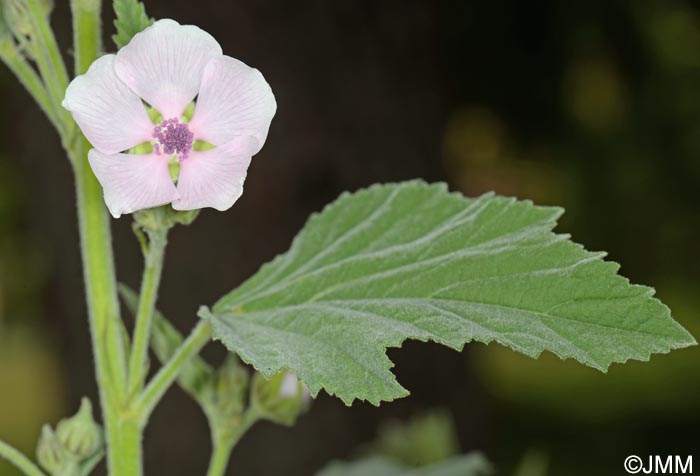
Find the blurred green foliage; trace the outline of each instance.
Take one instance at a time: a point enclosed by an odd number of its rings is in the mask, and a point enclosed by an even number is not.
[[[418,467],[429,465],[459,454],[460,450],[456,429],[451,415],[445,410],[437,410],[416,415],[406,422],[395,420],[388,421],[380,425],[376,439],[368,448],[371,454],[389,457],[406,465]]]
[[[485,476],[493,474],[493,467],[481,454],[476,452],[460,455],[458,438],[452,417],[447,410],[433,410],[414,415],[406,421],[392,420],[383,423],[379,426],[375,440],[367,444],[363,450],[364,456],[352,462],[332,462],[317,475],[319,476],[478,476]],[[524,476],[537,476],[532,474]]]

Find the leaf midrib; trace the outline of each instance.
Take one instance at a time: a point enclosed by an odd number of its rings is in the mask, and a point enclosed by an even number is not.
[[[624,327],[617,327],[600,323],[585,321],[561,315],[551,314],[538,310],[471,300],[462,300],[446,298],[403,298],[391,297],[389,298],[352,298],[310,302],[282,306],[246,312],[242,310],[222,313],[236,317],[245,316],[251,317],[257,314],[267,314],[282,309],[292,310],[307,307],[313,307],[317,304],[334,305],[335,303],[378,304],[396,303],[425,304],[430,304],[432,301],[472,305],[528,313],[556,320],[558,319],[583,325],[656,337],[672,339],[678,337],[673,335],[655,333],[638,329],[632,329]],[[603,300],[624,299],[632,298],[635,296],[615,296],[606,298]],[[465,316],[460,316],[464,319],[473,322]],[[402,321],[388,317],[392,321]]]

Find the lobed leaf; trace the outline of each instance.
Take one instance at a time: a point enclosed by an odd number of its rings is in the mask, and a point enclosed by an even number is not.
[[[390,370],[392,365],[385,352],[388,347],[399,347],[405,339],[433,341],[457,350],[469,341],[497,342],[534,358],[546,350],[604,371],[614,362],[649,359],[650,354],[693,345],[694,338],[671,318],[669,308],[653,297],[654,289],[633,285],[617,274],[618,264],[602,260],[604,253],[590,253],[567,237],[551,232],[563,210],[488,194],[474,199],[448,192],[444,184],[430,185],[416,181],[398,184],[376,185],[353,194],[344,194],[322,212],[312,216],[287,253],[277,257],[237,289],[222,298],[211,311],[204,309],[199,316],[211,320],[216,338],[267,377],[285,369],[296,373],[315,396],[322,388],[349,404],[356,398],[376,403],[407,395]]]
[[[137,0],[113,0],[113,6],[116,16],[114,23],[116,30],[116,34],[112,38],[117,48],[121,48],[130,42],[134,35],[135,35],[154,23],[154,20],[147,15],[143,3]]]

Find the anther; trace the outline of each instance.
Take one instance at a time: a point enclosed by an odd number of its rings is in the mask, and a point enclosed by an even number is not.
[[[154,150],[157,155],[163,154],[172,155],[177,154],[180,161],[186,159],[192,148],[194,135],[189,129],[187,123],[180,123],[176,117],[162,121],[160,125],[154,127],[152,137],[158,142],[154,144]]]

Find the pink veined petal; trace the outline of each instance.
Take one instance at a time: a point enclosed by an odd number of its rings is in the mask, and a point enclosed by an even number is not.
[[[115,67],[117,74],[130,88],[161,113],[164,119],[179,118],[187,106],[198,93],[205,66],[211,59],[222,55],[221,47],[210,34],[193,25],[181,25],[173,20],[165,19],[158,21],[133,37],[131,41],[117,53]]]
[[[125,84],[118,78],[114,69],[115,55],[105,55],[94,62],[86,73],[75,78],[68,87],[62,106],[72,113],[74,118],[87,138],[95,148],[105,154],[112,154],[123,151],[149,140],[153,129],[153,125],[140,98]]]
[[[122,154],[106,155],[92,148],[88,155],[89,162],[95,175],[103,187],[105,202],[111,214],[116,218],[124,214],[169,203],[180,197],[170,175],[167,156],[151,154],[143,155]]]
[[[258,152],[265,142],[272,119],[276,111],[276,101],[269,85],[259,71],[236,59],[226,56],[222,56],[213,59],[206,65],[194,115],[190,123],[190,128],[198,139],[202,139],[215,145],[222,145],[240,136],[253,136],[258,143],[252,155]]]
[[[243,185],[253,152],[257,146],[257,141],[251,137],[241,137],[220,147],[203,152],[192,151],[187,159],[180,162],[180,173],[177,186],[180,198],[172,203],[175,210],[188,210],[208,207],[223,211],[229,209],[243,193]]]

